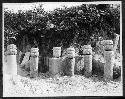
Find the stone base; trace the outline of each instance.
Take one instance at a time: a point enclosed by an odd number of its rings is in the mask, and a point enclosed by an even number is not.
[[[82,74],[82,73],[84,69],[84,56],[76,56],[75,59],[75,71],[74,69],[75,74]]]
[[[64,69],[64,73],[68,76],[74,76],[74,72],[75,62],[75,58],[66,58],[66,64]]]
[[[86,77],[90,77],[92,74],[92,55],[84,55],[84,63],[85,69],[84,74]]]
[[[61,62],[61,58],[49,58],[49,71],[51,75],[55,75],[60,74],[61,68],[60,70],[61,66],[60,64]]]
[[[38,57],[33,58],[35,57],[31,57],[30,60],[30,77],[34,77],[38,76]]]
[[[104,54],[105,61],[104,70],[104,78],[107,79],[111,79],[112,81],[113,77],[113,73],[114,59],[114,52],[112,51],[105,51]]]
[[[7,57],[7,61],[6,70],[5,70],[7,74],[17,75],[17,68],[16,55],[8,55]]]

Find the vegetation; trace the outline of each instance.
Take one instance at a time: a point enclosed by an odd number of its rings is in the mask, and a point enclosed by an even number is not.
[[[40,6],[36,8],[36,7],[32,10],[25,11],[25,12],[20,10],[18,13],[14,13],[10,11],[6,10],[4,10],[4,25],[5,45],[5,49],[7,45],[11,43],[15,43],[19,49],[19,50],[23,51],[20,45],[21,45],[22,42],[24,37],[27,36],[28,40],[27,42],[33,47],[39,47],[40,51],[44,51],[41,49],[46,49],[50,54],[52,47],[56,46],[60,46],[64,48],[71,46],[71,45],[78,48],[85,44],[91,44],[94,48],[97,41],[101,39],[113,39],[114,37],[114,33],[120,34],[120,5],[117,5],[117,7],[112,7],[115,5],[103,4],[96,5],[94,4],[84,4],[82,5],[68,8],[64,6],[63,8],[58,8],[53,11],[49,12],[45,12],[41,4]],[[25,44],[22,45],[25,46]],[[26,44],[26,39],[25,42]]]

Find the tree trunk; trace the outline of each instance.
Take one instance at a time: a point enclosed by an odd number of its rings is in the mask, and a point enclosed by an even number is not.
[[[77,29],[73,40],[73,44],[75,44],[77,40],[79,33]]]

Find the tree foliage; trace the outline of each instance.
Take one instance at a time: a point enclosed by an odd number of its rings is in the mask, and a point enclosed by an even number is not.
[[[63,8],[58,8],[53,11],[49,12],[45,12],[41,4],[40,6],[36,8],[36,7],[32,10],[25,11],[20,11],[17,13],[13,13],[9,11],[4,11],[4,25],[5,29],[4,30],[5,40],[6,46],[9,38],[9,41],[11,37],[15,37],[15,43],[19,42],[23,36],[27,34],[30,39],[31,45],[34,38],[37,42],[39,47],[43,45],[44,44],[48,50],[52,49],[52,47],[57,46],[61,46],[64,48],[75,44],[79,46],[90,43],[91,45],[93,40],[94,41],[98,41],[101,36],[103,39],[113,39],[114,33],[120,34],[120,9],[119,5],[116,7],[111,7],[115,5],[103,4],[98,5],[92,4],[84,4],[82,5],[68,8],[64,6]]]

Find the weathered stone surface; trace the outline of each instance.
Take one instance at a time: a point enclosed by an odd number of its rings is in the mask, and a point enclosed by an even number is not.
[[[84,67],[85,69],[84,74],[86,77],[90,77],[92,74],[92,55],[84,55]]]
[[[49,71],[53,76],[57,74],[60,74],[60,69],[61,71],[60,67],[61,69],[61,58],[49,58]]]
[[[61,66],[61,69],[60,67],[61,71],[61,75],[66,75],[65,70],[66,69],[65,66],[67,65],[66,62],[67,57],[66,56],[62,56],[64,57],[61,57],[61,64],[60,62]]]
[[[83,49],[83,55],[87,55],[92,54],[92,49],[91,45],[84,45],[82,49]]]
[[[112,45],[113,43],[113,41],[111,40],[103,40],[102,43],[104,45]]]
[[[84,74],[84,68],[85,70],[84,65],[84,55],[80,56],[75,56],[75,63],[74,70],[74,74]],[[69,71],[70,66],[67,60],[68,60],[68,57],[64,56],[66,57],[62,57],[61,60],[61,68],[63,72],[62,74],[67,75],[67,71]]]
[[[30,77],[37,77],[38,75],[38,57],[33,58],[35,57],[31,57],[30,60]]]
[[[16,45],[12,44],[11,44],[7,46],[7,55],[16,55],[17,54],[17,50]]]
[[[113,50],[113,41],[111,40],[105,40],[103,41],[104,49],[105,50],[109,51]]]
[[[67,57],[70,58],[74,58],[75,56],[75,49],[73,48],[67,48]]]
[[[116,50],[120,51],[120,35],[119,35],[115,33],[115,39],[114,37],[113,42],[115,57],[117,53],[116,54]]]
[[[74,69],[75,74],[83,74],[84,64],[84,56],[83,55],[81,56],[75,56],[75,71]]]
[[[92,49],[91,45],[85,45],[81,48],[84,49]]]
[[[61,55],[61,47],[53,47],[53,57],[60,57]]]
[[[12,49],[17,49],[16,45],[12,44],[11,44],[7,46],[7,50]]]
[[[112,81],[113,77],[113,73],[114,59],[114,52],[112,51],[105,51],[104,54],[105,63],[104,68],[104,78],[107,79],[111,79]]]
[[[6,73],[14,75],[17,75],[17,66],[16,55],[7,55],[7,69]]]
[[[40,56],[39,55],[39,49],[37,48],[31,48],[31,56],[36,57]]]
[[[75,64],[75,58],[67,58],[69,57],[65,58],[64,63],[65,61],[64,65],[65,64],[63,68],[64,74],[65,75],[70,76],[74,76],[74,72]]]
[[[84,75],[87,77],[91,76],[92,72],[92,49],[91,45],[84,45],[82,49],[83,49],[84,61]]]
[[[101,55],[99,56],[100,55],[95,55],[98,57],[93,57],[92,60],[92,74],[97,74],[95,75],[103,76],[104,72],[104,57],[103,59]]]
[[[14,75],[17,75],[17,64],[16,53],[17,55],[16,45],[12,44],[11,44],[7,46],[7,64],[6,73]]]
[[[34,77],[38,76],[38,68],[39,56],[38,58],[39,54],[39,51],[38,53],[39,49],[37,48],[33,48],[32,47],[31,52],[30,63],[31,61],[30,66],[30,77]]]

